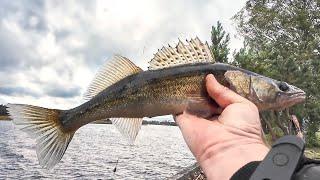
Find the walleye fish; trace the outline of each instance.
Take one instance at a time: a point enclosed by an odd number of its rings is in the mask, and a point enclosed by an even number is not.
[[[206,91],[204,79],[207,74],[213,74],[220,83],[230,88],[237,93],[253,102],[261,111],[265,110],[285,108],[304,101],[305,97],[305,92],[294,86],[239,68],[226,64],[216,63],[210,51],[207,43],[203,43],[197,38],[193,38],[185,44],[180,41],[176,47],[164,47],[156,53],[150,63],[149,69],[145,71],[138,67],[127,58],[117,55],[110,59],[97,74],[86,94],[88,101],[77,107],[67,110],[50,109],[28,105],[14,104],[9,104],[8,109],[13,122],[36,139],[36,151],[41,166],[50,169],[61,160],[74,134],[80,127],[97,120],[109,118],[122,134],[133,143],[141,126],[143,117],[151,117],[163,115],[173,115],[181,113],[186,109],[199,116],[208,117],[215,102],[209,98]]]

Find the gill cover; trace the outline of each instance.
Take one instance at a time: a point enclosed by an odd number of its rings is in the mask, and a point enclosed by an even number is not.
[[[254,103],[259,109],[260,110],[271,109],[276,106],[277,100],[277,91],[278,93],[279,89],[277,86],[276,82],[272,82],[275,80],[261,76],[248,74],[244,72],[240,71],[228,71],[225,73],[225,77],[229,84],[231,89],[240,95],[248,99]]]

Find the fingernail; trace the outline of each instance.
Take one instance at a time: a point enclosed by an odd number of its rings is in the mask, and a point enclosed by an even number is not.
[[[215,80],[215,78],[213,74],[208,74],[206,79],[207,81],[211,81],[211,82]]]
[[[208,80],[213,78],[215,77],[211,74],[209,74],[206,76],[206,80]]]

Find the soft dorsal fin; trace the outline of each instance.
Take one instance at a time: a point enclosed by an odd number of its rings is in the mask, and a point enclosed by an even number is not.
[[[149,62],[149,70],[161,69],[164,68],[185,64],[208,62],[214,63],[215,62],[214,58],[211,54],[208,44],[206,42],[205,44],[200,41],[199,38],[195,38],[188,41],[187,40],[187,44],[182,43],[180,40],[176,47],[171,47],[169,44],[169,47],[164,47],[155,54],[153,59]]]
[[[119,55],[114,55],[110,60],[106,62],[96,75],[94,79],[90,85],[87,91],[84,96],[86,100],[88,100],[95,96],[108,87],[122,79],[130,75],[135,74],[142,71],[143,70],[128,59]]]

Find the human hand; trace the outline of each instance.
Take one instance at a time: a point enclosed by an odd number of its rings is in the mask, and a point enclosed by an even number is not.
[[[221,114],[210,119],[200,118],[185,111],[181,114],[176,116],[175,120],[181,130],[183,136],[188,146],[202,168],[208,179],[228,179],[239,169],[246,164],[252,161],[258,161],[263,159],[269,150],[262,140],[262,133],[258,109],[253,103],[218,83],[212,74],[206,77],[206,86],[209,96],[214,99],[223,110]]]

